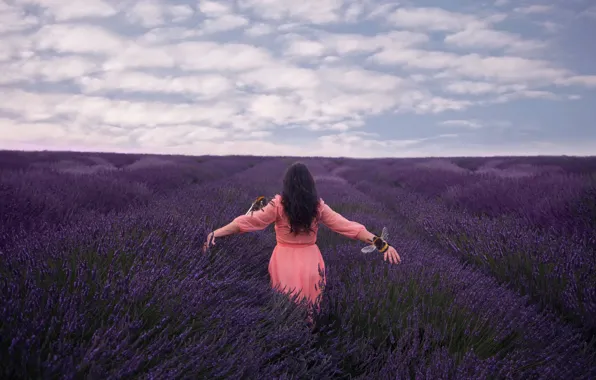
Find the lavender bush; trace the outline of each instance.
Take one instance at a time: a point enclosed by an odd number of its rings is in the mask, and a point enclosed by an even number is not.
[[[6,164],[0,168],[0,247],[17,237],[25,237],[30,231],[38,231],[67,223],[81,223],[80,218],[85,214],[108,214],[114,212],[124,212],[135,207],[148,205],[151,199],[166,195],[177,189],[218,179],[250,167],[261,161],[261,157],[239,160],[228,157],[220,158],[210,161],[210,157],[180,157],[152,158],[136,156],[123,160],[120,155],[107,154],[104,158],[89,154],[72,154],[71,158],[62,153],[57,153],[55,158],[48,153],[42,154],[31,153],[31,157],[15,152],[13,158],[6,152],[0,152],[0,162]],[[116,170],[92,171],[84,169],[97,166],[110,167]],[[34,161],[37,156],[42,161]],[[19,164],[21,157],[24,163]]]
[[[517,379],[588,379],[596,376],[593,348],[585,344],[583,332],[531,297],[518,294],[517,289],[499,283],[497,267],[509,274],[510,263],[494,254],[492,273],[460,261],[453,251],[463,244],[449,240],[454,234],[470,233],[466,255],[480,257],[496,231],[477,242],[485,222],[499,217],[474,217],[440,200],[445,189],[477,180],[451,166],[419,160],[408,162],[323,159],[304,159],[317,179],[320,196],[337,211],[377,232],[386,225],[404,264],[389,267],[378,254],[361,254],[362,243],[346,239],[321,226],[318,242],[327,264],[328,282],[314,333],[304,323],[305,309],[271,290],[266,267],[275,242],[271,227],[264,231],[219,239],[216,248],[204,256],[200,251],[206,233],[245,212],[255,195],[279,193],[283,171],[294,160],[278,158],[150,157],[95,154],[85,165],[112,165],[114,170],[82,174],[37,165],[39,155],[1,152],[0,184],[7,197],[1,197],[2,221],[6,237],[0,247],[0,378],[86,378],[109,379],[229,378],[324,379],[340,378]],[[397,177],[405,186],[393,188],[388,177],[370,179],[369,165],[406,168],[412,165],[427,174],[437,169],[447,172],[434,191],[429,181],[418,179],[410,183],[424,191],[417,193],[408,186],[408,176]],[[430,239],[428,233],[439,235],[438,227],[466,214],[466,221],[478,226],[462,225],[454,232],[443,232],[444,239]],[[42,160],[80,166],[80,154],[45,154]],[[589,287],[590,277],[579,277],[575,286]],[[541,235],[523,235],[531,243]],[[566,249],[573,250],[578,241],[570,241]],[[590,261],[577,252],[574,260]],[[512,258],[517,251],[498,253]],[[513,218],[518,223],[528,223],[527,219]]]
[[[392,162],[379,162],[375,160],[343,162],[349,169],[343,171],[342,176],[359,189],[385,204],[409,222],[420,234],[432,237],[441,247],[482,268],[523,295],[529,295],[536,304],[555,312],[562,318],[586,330],[585,339],[595,344],[596,322],[593,316],[596,312],[596,257],[594,253],[596,249],[596,182],[593,174],[544,173],[523,178],[497,177],[488,174],[458,173],[454,170],[434,169],[434,173],[426,173],[412,169],[417,163],[410,160],[396,160]],[[394,178],[403,178],[399,186],[392,182]],[[424,177],[428,186],[422,186],[419,177]],[[584,159],[587,166],[594,160]],[[436,188],[430,186],[434,177]],[[373,166],[379,170],[371,173]]]

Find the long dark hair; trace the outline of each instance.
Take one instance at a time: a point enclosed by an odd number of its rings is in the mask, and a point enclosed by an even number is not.
[[[315,184],[313,177],[307,167],[302,163],[298,162],[291,165],[286,171],[283,182],[282,203],[285,212],[288,217],[290,224],[290,232],[298,233],[301,232],[312,231],[311,224],[317,215],[319,203],[319,199]]]

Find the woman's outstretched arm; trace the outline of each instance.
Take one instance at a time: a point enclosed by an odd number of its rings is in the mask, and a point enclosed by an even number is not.
[[[270,224],[274,222],[276,218],[276,203],[279,199],[276,197],[273,201],[262,209],[251,214],[238,216],[229,224],[216,230],[208,235],[203,250],[204,252],[211,245],[215,245],[214,239],[220,237],[235,234],[261,230],[265,228]]]
[[[365,226],[357,222],[348,220],[343,216],[332,209],[321,200],[320,208],[320,221],[333,231],[349,238],[360,240],[364,239],[372,235],[367,231]]]
[[[372,243],[373,239],[376,235],[365,229],[363,230],[361,230],[356,237],[356,239],[368,244]]]
[[[357,222],[349,220],[329,207],[327,204],[323,204],[321,215],[321,222],[335,232],[339,233],[347,237],[364,242],[369,244],[372,243],[373,239],[376,235],[367,230],[365,226]]]
[[[268,226],[276,220],[277,206],[279,200],[279,196],[277,196],[261,210],[252,212],[251,214],[238,216],[234,220],[238,228],[240,233],[251,232],[265,229]]]
[[[232,220],[232,222],[218,229],[213,232],[215,238],[236,234],[241,232],[240,228],[236,222]]]
[[[347,219],[332,209],[321,200],[321,222],[334,231],[350,238],[359,240],[368,244],[372,244],[373,240],[376,236],[367,230],[365,226],[359,223]],[[393,263],[400,263],[401,259],[399,255],[393,247],[389,246],[387,250],[384,253],[384,259]]]
[[[216,245],[215,238],[217,238],[229,235],[240,233],[241,229],[235,221],[233,221],[227,225],[216,230],[208,234],[207,238],[203,246],[203,253],[205,253],[210,246]]]

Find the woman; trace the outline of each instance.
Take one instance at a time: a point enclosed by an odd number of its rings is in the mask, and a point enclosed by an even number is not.
[[[318,298],[322,290],[319,284],[325,284],[324,270],[325,266],[320,250],[316,244],[318,222],[322,223],[334,231],[352,239],[356,239],[377,246],[380,252],[384,252],[384,260],[399,264],[401,260],[396,250],[377,236],[367,231],[363,225],[346,219],[327,205],[318,196],[313,178],[307,167],[301,163],[295,163],[287,170],[283,183],[283,191],[261,210],[248,215],[239,216],[229,224],[209,234],[203,250],[205,252],[210,243],[214,245],[214,238],[235,234],[261,230],[274,222],[277,242],[269,263],[269,271],[271,278],[271,284],[274,289],[299,293],[300,297],[306,297],[309,306],[318,306]]]

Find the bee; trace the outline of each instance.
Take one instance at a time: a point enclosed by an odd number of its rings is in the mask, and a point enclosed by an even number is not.
[[[255,199],[255,200],[251,205],[245,215],[252,215],[255,211],[259,211],[259,210],[263,211],[264,207],[268,204],[273,205],[273,198],[269,198],[272,199],[268,202],[266,197],[264,196],[260,196]]]
[[[384,252],[387,248],[379,245],[379,243],[385,242],[386,244],[388,237],[387,227],[383,227],[381,236],[379,237],[377,236],[372,240],[371,245],[365,247],[361,249],[361,252],[365,253],[369,253],[374,251],[378,249],[380,252]]]

